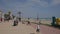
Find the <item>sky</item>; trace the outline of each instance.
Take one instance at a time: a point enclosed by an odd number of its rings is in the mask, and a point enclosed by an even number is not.
[[[21,12],[24,18],[25,17],[31,17],[36,18],[38,14],[39,18],[43,18],[50,17],[51,18],[53,16],[60,17],[60,0],[0,0],[0,11],[1,9],[4,13],[8,13],[6,12],[10,11],[15,15],[17,15],[17,12],[21,11]]]

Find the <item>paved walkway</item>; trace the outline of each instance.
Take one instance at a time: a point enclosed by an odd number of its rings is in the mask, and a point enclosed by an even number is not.
[[[27,23],[23,24],[20,22],[19,22],[18,26],[11,26],[13,25],[13,21],[8,21],[10,22],[4,22],[0,23],[0,34],[34,34],[32,33],[37,34],[60,34],[60,29],[55,28],[43,25],[40,25],[40,32],[38,33],[36,33],[36,26],[38,25],[35,24],[27,25],[25,24]]]
[[[37,34],[36,31],[36,29],[35,29],[29,25],[23,24],[20,22],[19,22],[18,26],[11,26],[13,25],[13,21],[8,21],[10,22],[4,22],[0,23],[0,34]],[[40,34],[40,33],[39,32],[39,34]]]
[[[40,25],[40,32],[43,34],[60,34],[60,29],[56,28],[43,25]],[[32,24],[31,26],[36,29],[37,24],[36,26],[36,24]]]

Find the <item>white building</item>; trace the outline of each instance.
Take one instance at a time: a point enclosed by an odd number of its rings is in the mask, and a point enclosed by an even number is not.
[[[4,12],[3,14],[1,10],[0,13],[0,22],[2,17],[2,21],[4,21]]]

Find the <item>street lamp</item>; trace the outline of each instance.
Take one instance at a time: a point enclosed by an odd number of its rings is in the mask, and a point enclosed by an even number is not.
[[[21,21],[21,12],[18,12],[19,16],[19,21]]]

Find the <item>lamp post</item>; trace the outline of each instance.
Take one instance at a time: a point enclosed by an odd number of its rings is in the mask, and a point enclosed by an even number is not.
[[[21,12],[18,12],[19,16],[19,21],[21,21]]]
[[[38,11],[37,13],[37,20],[38,24],[40,24],[39,15]]]

